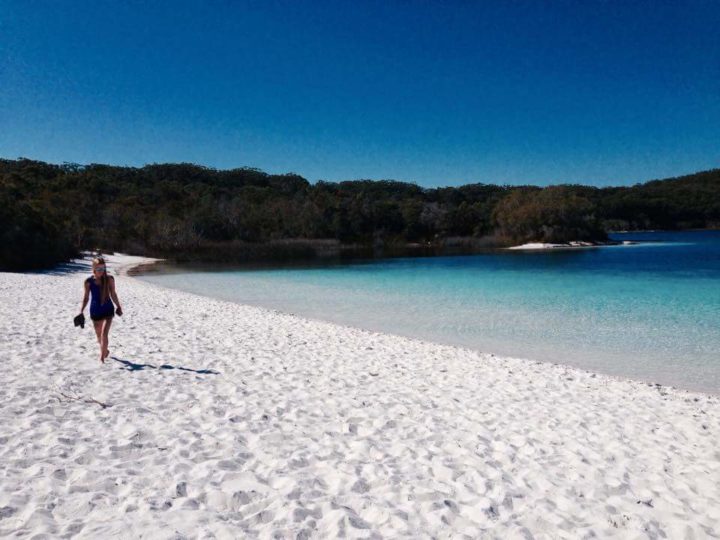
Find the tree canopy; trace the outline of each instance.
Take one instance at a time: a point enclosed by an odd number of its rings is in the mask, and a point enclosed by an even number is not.
[[[98,249],[198,261],[307,257],[352,246],[369,248],[416,245],[439,247],[463,241],[467,246],[508,244],[529,241],[602,240],[608,230],[658,228],[662,229],[720,227],[720,169],[677,178],[653,181],[629,187],[600,188],[574,185],[540,187],[473,184],[458,187],[424,188],[411,183],[365,180],[311,183],[297,174],[272,175],[256,169],[219,170],[186,163],[148,165],[140,168],[90,164],[51,164],[25,159],[0,161],[0,269],[9,270],[47,267],[77,254],[81,249]]]

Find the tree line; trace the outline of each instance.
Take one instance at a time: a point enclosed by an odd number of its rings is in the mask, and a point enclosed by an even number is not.
[[[0,159],[0,269],[17,270],[48,267],[76,256],[82,249],[97,249],[191,261],[227,261],[272,260],[333,255],[344,252],[383,253],[406,250],[474,250],[532,241],[604,240],[609,230],[713,228],[720,227],[720,169],[626,187],[597,187],[577,185],[561,185],[546,187],[472,184],[456,187],[423,188],[409,182],[361,180],[311,183],[297,174],[272,175],[253,168],[221,170],[190,164],[154,164],[139,168],[103,165],[51,164],[22,158],[15,160]]]

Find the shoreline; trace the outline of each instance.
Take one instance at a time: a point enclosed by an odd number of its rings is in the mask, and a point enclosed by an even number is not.
[[[684,393],[697,394],[720,400],[720,391],[701,390],[685,388],[671,384],[662,383],[587,369],[577,366],[560,362],[551,362],[518,356],[497,354],[491,351],[484,351],[470,347],[448,343],[444,343],[385,331],[381,332],[290,312],[258,305],[240,303],[232,301],[218,299],[212,296],[195,293],[144,281],[138,277],[158,263],[162,263],[166,259],[151,259],[147,262],[131,263],[128,267],[124,275],[142,282],[146,285],[215,301],[225,302],[232,305],[253,308],[272,314],[278,314],[299,319],[305,322],[327,324],[350,330],[375,334],[379,334],[400,339],[414,341],[427,345],[454,348],[467,353],[483,355],[492,358],[507,359],[534,364],[539,364],[556,367],[566,370],[574,370],[595,377],[604,377],[616,381],[644,385],[651,388],[659,388],[677,393]],[[604,247],[602,246],[577,246],[581,247]],[[622,243],[608,245],[626,245]]]
[[[581,249],[607,247],[617,246],[636,245],[641,242],[631,241],[607,241],[599,242],[577,241],[572,241],[563,243],[539,242],[531,242],[520,245],[504,248],[507,250],[543,250],[548,249],[552,250],[571,249]]]
[[[399,339],[413,341],[430,346],[449,347],[471,354],[476,354],[494,358],[510,360],[557,367],[566,370],[572,370],[592,376],[608,378],[617,381],[645,385],[652,388],[660,388],[678,393],[687,393],[698,394],[708,397],[720,399],[720,391],[715,392],[682,388],[677,386],[595,371],[559,362],[550,362],[523,357],[502,355],[489,351],[483,351],[469,347],[445,343],[440,343],[430,340],[388,332],[380,332],[335,322],[320,318],[316,318],[262,306],[218,299],[214,297],[181,290],[144,281],[137,277],[158,263],[166,262],[166,259],[160,259],[141,257],[136,257],[142,261],[125,263],[118,268],[117,274],[137,280],[147,286],[180,293],[200,298],[263,311],[269,314],[277,314],[298,319],[306,323],[317,323],[335,326],[348,330],[386,336]],[[122,258],[135,257],[122,254],[116,254]],[[625,245],[623,243],[606,245]]]
[[[720,389],[705,387],[684,386],[673,382],[667,377],[654,378],[629,375],[619,372],[606,371],[600,368],[586,367],[580,365],[547,358],[548,353],[534,358],[530,356],[505,352],[499,352],[495,349],[485,349],[461,344],[448,340],[425,338],[410,334],[399,333],[386,330],[365,327],[359,324],[346,323],[319,316],[300,314],[290,310],[279,307],[248,303],[219,298],[210,294],[204,294],[175,288],[150,281],[143,280],[141,275],[154,273],[153,268],[159,261],[161,268],[156,269],[158,273],[191,272],[197,270],[174,266],[171,262],[168,267],[163,265],[164,260],[158,260],[148,264],[141,264],[136,267],[138,271],[131,271],[129,275],[147,284],[170,291],[176,291],[196,295],[203,298],[228,302],[232,305],[249,307],[287,315],[309,321],[335,325],[344,328],[382,334],[403,339],[416,340],[423,343],[452,347],[466,351],[498,358],[511,358],[532,363],[540,362],[545,365],[558,366],[598,376],[609,377],[616,380],[628,381],[657,388],[670,389],[677,392],[687,392],[716,397],[720,397]]]
[[[143,282],[148,285],[169,291],[179,292],[197,297],[260,310],[269,314],[280,315],[297,319],[306,323],[313,323],[326,324],[349,330],[411,341],[430,346],[447,347],[469,354],[475,354],[494,359],[509,360],[531,364],[539,364],[559,369],[576,371],[592,377],[606,378],[618,382],[630,383],[673,392],[677,394],[695,394],[720,400],[720,391],[702,390],[691,388],[685,388],[672,384],[662,383],[588,369],[566,363],[542,360],[520,356],[495,353],[461,345],[430,340],[407,335],[384,331],[378,331],[319,318],[254,304],[245,304],[228,300],[219,299],[212,296],[205,295],[148,282]],[[130,277],[137,279],[136,275]]]
[[[720,399],[716,396],[594,373],[562,365],[484,354],[473,350],[353,328],[262,308],[218,300],[133,279],[117,283],[126,314],[113,323],[110,361],[102,367],[96,360],[93,331],[72,328],[69,298],[80,297],[81,272],[60,275],[0,274],[0,319],[8,323],[2,346],[9,352],[6,369],[0,372],[0,420],[6,428],[1,451],[0,534],[94,537],[186,536],[308,538],[389,536],[523,537],[526,531],[538,537],[575,538],[587,535],[621,538],[632,536],[702,537],[720,533]],[[46,324],[57,310],[67,325]],[[123,262],[121,256],[108,256],[110,266]],[[32,366],[32,382],[27,380],[25,367]],[[30,329],[46,328],[41,339]],[[93,398],[106,407],[80,400]]]
[[[235,302],[193,292],[179,289],[145,281],[137,277],[140,273],[135,273],[128,276],[150,286],[169,291],[178,292],[204,299],[227,303],[233,306],[238,306],[256,309],[271,314],[287,316],[309,323],[327,324],[348,330],[376,334],[398,339],[413,341],[430,346],[449,347],[470,354],[475,354],[497,359],[505,359],[533,364],[538,364],[567,370],[571,370],[595,377],[607,378],[615,381],[635,384],[672,391],[679,394],[696,394],[720,400],[720,390],[716,391],[687,388],[675,385],[588,369],[567,363],[541,360],[521,356],[501,354],[456,344],[437,341],[384,331],[378,331],[333,321],[317,317],[313,317],[279,309],[259,305]],[[154,263],[146,265],[150,267]]]

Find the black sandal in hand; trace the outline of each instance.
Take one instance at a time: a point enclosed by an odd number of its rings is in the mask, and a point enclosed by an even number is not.
[[[75,328],[76,327],[79,326],[84,329],[85,322],[85,318],[83,313],[80,314],[73,318]]]

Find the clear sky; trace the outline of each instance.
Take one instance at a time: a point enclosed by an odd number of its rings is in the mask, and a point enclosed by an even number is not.
[[[295,172],[310,180],[395,179],[431,186],[470,183],[574,183],[621,185],[720,167],[720,1],[499,1],[435,2],[391,0],[253,2],[25,1],[0,0],[0,158],[27,157],[51,162],[106,163],[137,166],[162,162],[191,162],[219,168],[256,167],[272,173]]]

